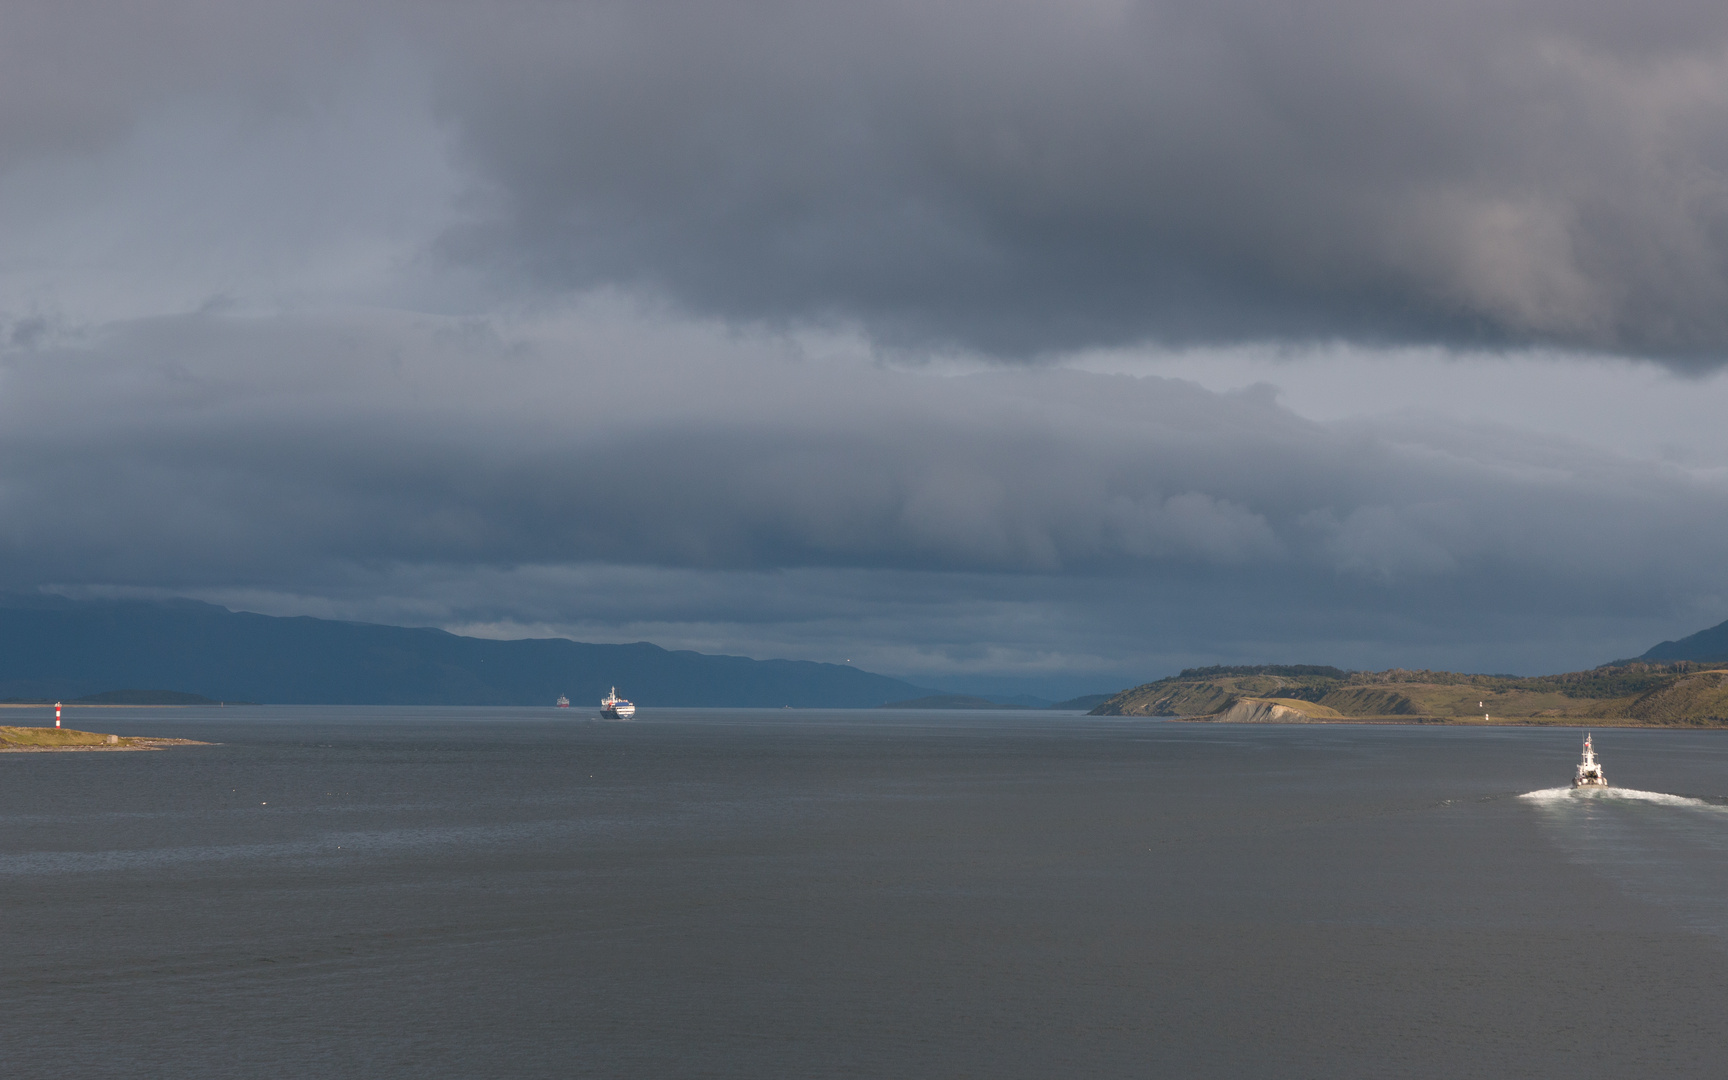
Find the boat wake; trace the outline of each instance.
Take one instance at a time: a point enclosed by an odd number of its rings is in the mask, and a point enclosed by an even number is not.
[[[1728,813],[1728,808],[1696,797],[1615,787],[1557,787],[1523,793],[1519,798],[1539,803],[1568,803],[1573,801],[1600,800],[1629,801],[1716,811]]]
[[[1550,788],[1525,793],[1517,799],[1532,807],[1543,831],[1571,863],[1588,868],[1629,897],[1651,905],[1650,910],[1691,931],[1707,934],[1728,944],[1728,910],[1720,900],[1728,891],[1728,805],[1713,799],[1625,788],[1592,786]]]

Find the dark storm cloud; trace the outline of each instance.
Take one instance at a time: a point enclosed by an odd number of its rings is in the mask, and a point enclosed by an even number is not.
[[[994,361],[1115,342],[1333,339],[1561,343],[1706,365],[1728,340],[1727,39],[1719,6],[1510,4],[748,3],[227,4],[141,0],[131,5],[10,4],[0,55],[0,587],[194,594],[256,608],[858,662],[890,672],[1112,672],[1124,679],[1218,659],[1556,669],[1610,658],[1721,619],[1728,590],[1717,540],[1728,528],[1717,440],[1668,464],[1611,453],[1585,424],[1577,441],[1418,414],[1323,424],[1304,419],[1264,387],[1239,391]],[[1577,354],[1511,357],[1538,394],[1564,399]],[[1629,365],[1604,362],[1596,393],[1639,393]],[[933,373],[962,361],[993,370],[961,379]]]
[[[1220,395],[1180,381],[1032,369],[960,378],[794,361],[762,341],[711,333],[708,349],[645,329],[624,352],[599,333],[580,346],[502,339],[480,324],[376,315],[336,322],[203,315],[123,326],[85,348],[11,353],[5,370],[0,505],[9,584],[268,591],[333,596],[353,587],[440,600],[444,621],[578,622],[610,604],[646,623],[776,622],[782,635],[827,602],[830,633],[869,605],[839,603],[835,580],[878,582],[903,641],[918,642],[936,625],[967,628],[972,648],[1055,633],[1050,650],[1065,655],[1114,635],[1113,652],[1196,643],[1320,641],[1376,657],[1415,642],[1480,640],[1482,620],[1506,627],[1668,617],[1723,581],[1717,538],[1728,532],[1728,500],[1717,481],[1560,441],[1418,417],[1322,426],[1289,413],[1264,388]],[[801,589],[775,591],[725,584],[787,570],[804,575]],[[710,586],[658,595],[652,577],[701,574]],[[534,575],[572,575],[551,604],[532,599]],[[1009,630],[1002,603],[1042,627]]]
[[[442,104],[474,169],[493,181],[494,212],[450,240],[448,251],[519,267],[563,284],[630,283],[655,287],[696,308],[738,318],[859,319],[882,339],[917,344],[948,341],[1006,354],[1140,339],[1201,340],[1342,335],[1377,340],[1539,342],[1715,361],[1728,342],[1728,9],[1718,4],[1428,3],[1337,0],[1301,5],[1175,0],[1163,3],[806,3],[490,5],[442,56]]]
[[[223,4],[176,0],[94,5],[11,3],[0,45],[0,165],[101,144],[163,104],[199,98],[244,101],[265,112],[315,101],[381,48],[403,49],[434,76],[436,107],[475,186],[441,252],[535,289],[607,286],[654,290],[693,310],[740,320],[857,322],[883,342],[915,347],[956,344],[1006,356],[1120,342],[1314,338],[1562,345],[1713,364],[1728,343],[1728,7],[1690,0],[1641,4],[1331,0],[1292,6],[1230,0],[1051,2],[576,2]]]

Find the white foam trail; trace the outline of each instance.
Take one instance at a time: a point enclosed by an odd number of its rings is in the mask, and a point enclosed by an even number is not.
[[[1518,798],[1541,802],[1550,802],[1569,798],[1575,789],[1567,787],[1559,788],[1544,789],[1521,794]]]
[[[1594,787],[1578,788],[1561,787],[1532,791],[1518,797],[1536,802],[1551,803],[1574,799],[1602,799],[1646,802],[1660,805],[1677,806],[1723,812],[1728,812],[1728,807],[1719,806],[1701,799],[1670,794],[1613,787],[1602,788]]]

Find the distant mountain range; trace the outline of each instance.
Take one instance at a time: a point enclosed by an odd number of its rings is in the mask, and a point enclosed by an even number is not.
[[[951,694],[844,665],[670,651],[649,643],[589,644],[559,638],[500,641],[459,636],[441,630],[248,613],[190,600],[76,601],[58,597],[0,595],[0,701],[62,700],[113,703],[193,703],[199,700],[279,704],[549,705],[563,693],[579,708],[595,704],[612,685],[642,706],[1091,709],[1106,714],[1197,715],[1229,710],[1239,698],[1308,700],[1344,716],[1468,716],[1462,699],[1496,701],[1501,716],[1639,719],[1650,708],[1694,722],[1722,723],[1726,704],[1716,701],[1717,672],[1705,677],[1698,667],[1728,666],[1728,622],[1589,672],[1525,679],[1432,672],[1359,673],[1304,665],[1198,669],[1111,696],[1095,695],[1055,703],[1024,695],[992,697]]]
[[[670,651],[651,644],[587,644],[564,639],[492,640],[459,636],[440,630],[237,612],[197,601],[75,601],[57,597],[0,597],[0,700],[66,700],[134,688],[157,688],[210,699],[280,704],[551,705],[563,693],[579,708],[596,705],[611,685],[641,706],[868,707],[933,694],[931,689],[844,665]]]
[[[1665,641],[1650,649],[1638,659],[1651,662],[1691,661],[1698,662],[1728,661],[1728,620],[1718,625],[1698,632],[1676,641]]]
[[[1059,702],[1054,702],[1025,695],[1009,698],[954,694],[932,694],[923,697],[887,703],[878,707],[888,709],[1035,709],[1087,711],[1112,698],[1110,694],[1085,695]]]

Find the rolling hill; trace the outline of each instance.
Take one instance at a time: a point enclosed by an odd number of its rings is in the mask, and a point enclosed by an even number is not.
[[[1197,668],[1122,692],[1093,710],[1094,715],[1156,716],[1242,722],[1309,722],[1348,720],[1399,723],[1464,723],[1507,722],[1569,724],[1728,727],[1728,661],[1653,663],[1640,660],[1616,663],[1587,671],[1529,678],[1401,669],[1379,672],[1347,672],[1336,668],[1275,666]]]

